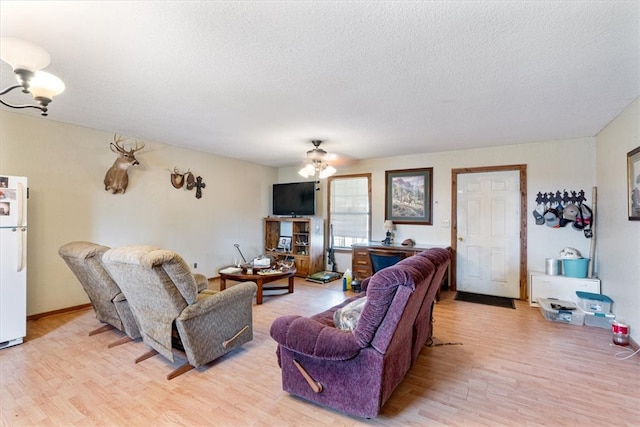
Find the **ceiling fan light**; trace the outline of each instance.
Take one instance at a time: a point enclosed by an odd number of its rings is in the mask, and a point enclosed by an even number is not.
[[[34,76],[29,82],[29,91],[34,98],[43,98],[51,100],[55,96],[60,94],[65,90],[65,86],[61,79],[50,73],[42,71],[37,71]]]
[[[329,177],[336,173],[337,171],[335,168],[329,165],[325,165],[327,166],[325,167],[320,171],[319,176],[322,179],[328,178]]]
[[[312,164],[308,164],[298,172],[302,177],[307,178],[314,176],[316,171],[315,170],[314,166]]]
[[[336,169],[328,164],[326,161],[329,157],[328,153],[319,147],[322,142],[321,140],[311,140],[312,144],[314,145],[314,149],[307,151],[306,166],[297,173],[303,177],[308,178],[313,177],[323,179],[331,176],[336,173]]]
[[[314,161],[322,161],[326,160],[327,156],[328,153],[324,150],[322,149],[317,148],[307,151],[307,159]]]
[[[32,43],[20,39],[9,37],[2,37],[0,40],[0,58],[5,62],[12,66],[13,70],[27,70],[33,72],[45,67],[50,63],[50,56],[46,50]]]

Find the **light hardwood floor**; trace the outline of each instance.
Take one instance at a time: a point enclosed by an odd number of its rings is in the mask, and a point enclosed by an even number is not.
[[[28,322],[28,335],[25,344],[0,350],[0,421],[2,426],[255,426],[352,426],[357,425],[412,426],[609,426],[640,425],[640,357],[617,361],[615,355],[623,349],[612,344],[609,330],[560,324],[546,321],[537,310],[518,300],[516,310],[454,301],[452,293],[444,292],[442,301],[435,306],[435,343],[461,343],[424,348],[414,366],[386,404],[379,418],[369,420],[350,417],[289,395],[281,390],[280,372],[275,355],[276,343],[270,338],[269,327],[276,317],[287,314],[311,315],[345,299],[339,280],[323,286],[296,279],[295,293],[287,295],[279,291],[267,292],[262,306],[254,305],[254,341],[206,366],[169,381],[164,376],[174,367],[159,355],[135,365],[133,360],[147,350],[143,342],[132,342],[108,350],[107,345],[122,335],[115,330],[90,337],[86,333],[100,325],[91,309],[52,316]]]

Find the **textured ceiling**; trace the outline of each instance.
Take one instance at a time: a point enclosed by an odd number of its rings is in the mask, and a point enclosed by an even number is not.
[[[287,166],[301,163],[312,139],[324,139],[324,149],[357,159],[594,136],[640,94],[640,1],[484,1],[428,2],[264,1],[223,2],[131,1],[35,2],[0,1],[0,35],[22,38],[43,46],[53,57],[47,70],[62,78],[68,89],[51,104],[48,120],[65,122],[274,166]],[[10,67],[2,62],[0,80],[3,88],[14,83]],[[37,117],[36,110],[11,110]]]

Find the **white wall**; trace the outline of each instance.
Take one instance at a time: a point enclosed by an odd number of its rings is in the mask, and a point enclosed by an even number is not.
[[[532,213],[536,205],[535,199],[538,192],[543,192],[584,189],[589,204],[595,180],[595,138],[580,138],[563,141],[553,141],[469,150],[393,157],[362,161],[348,168],[340,168],[338,174],[346,174],[372,172],[372,240],[376,241],[384,239],[385,231],[383,227],[385,207],[385,170],[433,167],[434,178],[433,187],[433,225],[396,225],[395,236],[397,242],[411,237],[419,244],[450,244],[450,228],[442,225],[442,220],[451,220],[451,170],[456,168],[519,164],[527,164],[527,201],[528,225],[527,238],[529,270],[544,271],[544,261],[546,257],[557,257],[560,250],[567,246],[575,247],[587,258],[591,242],[581,233],[569,227],[557,229],[536,225]],[[278,178],[280,182],[299,181],[298,167],[280,169]],[[343,271],[351,265],[351,253],[337,253],[336,258],[339,271]],[[324,199],[326,181],[320,183]],[[322,208],[326,219],[326,206]]]
[[[612,309],[618,319],[631,325],[631,336],[636,342],[640,342],[640,221],[628,221],[627,186],[627,153],[640,145],[640,98],[637,98],[625,111],[603,129],[596,138],[596,149],[597,159],[596,168],[598,187],[598,214],[596,227],[598,243],[598,251],[601,267],[602,293],[612,298],[614,302]]]
[[[109,143],[113,141],[113,132],[105,132],[61,123],[37,116],[0,111],[0,174],[28,176],[30,193],[28,217],[28,314],[36,314],[87,303],[87,298],[77,281],[56,252],[61,245],[72,240],[87,240],[110,246],[129,244],[150,244],[177,251],[191,264],[198,262],[197,272],[213,277],[220,267],[232,263],[237,254],[233,244],[238,242],[246,257],[255,256],[263,251],[262,218],[270,213],[271,185],[277,180],[277,169],[189,150],[151,141],[139,141],[147,145],[136,156],[140,163],[129,171],[129,187],[124,195],[114,195],[104,190],[103,177],[117,156],[109,150]],[[202,176],[206,185],[201,199],[195,199],[195,191],[177,190],[170,183],[170,172],[176,166]]]

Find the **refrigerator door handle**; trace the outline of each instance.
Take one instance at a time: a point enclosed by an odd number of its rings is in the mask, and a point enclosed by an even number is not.
[[[17,182],[17,191],[18,209],[16,225],[20,227],[24,226],[24,210],[26,199],[25,200],[24,187],[21,182]]]
[[[26,237],[26,227],[22,227],[17,229],[18,234],[17,239],[18,249],[17,247],[18,253],[17,272],[23,271],[25,267],[26,255],[26,242],[24,241]]]

